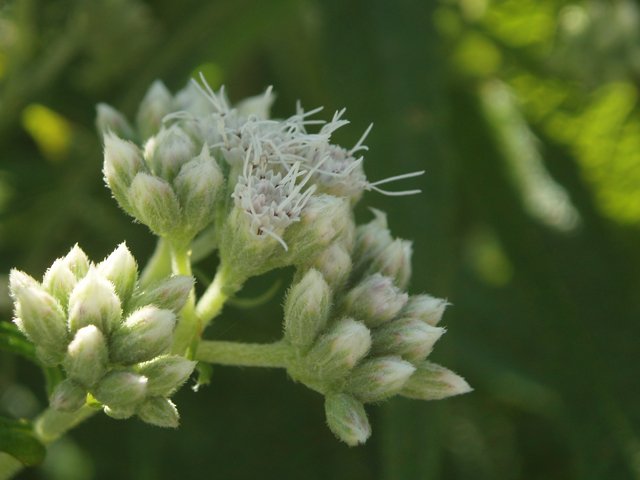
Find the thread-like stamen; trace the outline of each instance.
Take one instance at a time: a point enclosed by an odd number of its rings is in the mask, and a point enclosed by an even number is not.
[[[389,196],[406,196],[411,195],[418,194],[422,192],[420,189],[401,191],[396,192],[384,190],[370,184],[364,187],[368,191],[373,190],[384,195]]]
[[[426,171],[422,170],[394,176],[383,179],[369,184],[371,186],[375,186],[384,184],[395,181],[404,179],[411,178],[423,175]]]
[[[276,240],[281,244],[285,251],[288,251],[288,247],[285,241],[278,235],[274,232],[264,227],[261,227],[261,231],[265,233],[270,236]]]
[[[360,138],[354,147],[350,150],[348,152],[349,155],[353,155],[356,151],[363,150],[367,151],[368,147],[362,144],[365,140],[369,134],[373,127],[373,123],[371,123]]]

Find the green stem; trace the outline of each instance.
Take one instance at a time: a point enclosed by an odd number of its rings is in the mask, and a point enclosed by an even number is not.
[[[71,413],[59,412],[49,408],[44,411],[34,422],[34,432],[37,438],[45,445],[51,443],[79,424],[99,411],[92,407],[85,405],[77,411]],[[0,480],[7,480],[11,478],[22,470],[23,466],[18,460],[7,454],[0,452]]]
[[[171,251],[169,243],[165,239],[159,238],[155,250],[141,274],[140,279],[140,284],[143,286],[147,286],[155,281],[156,281],[168,276],[171,272]]]
[[[291,346],[281,341],[269,344],[259,344],[243,343],[223,341],[201,341],[197,349],[195,357],[197,360],[205,362],[225,365],[276,368],[287,368],[291,361],[293,354]]]
[[[192,289],[185,305],[180,314],[180,320],[176,328],[174,336],[173,353],[183,355],[192,356],[190,350],[193,344],[199,337],[202,331],[202,323],[196,311],[195,304],[195,289]],[[173,245],[171,247],[171,258],[172,270],[173,274],[192,276],[190,250],[184,247]]]
[[[199,301],[196,307],[196,313],[201,320],[203,329],[220,313],[226,301],[241,288],[243,282],[233,281],[228,268],[221,264],[213,280]]]

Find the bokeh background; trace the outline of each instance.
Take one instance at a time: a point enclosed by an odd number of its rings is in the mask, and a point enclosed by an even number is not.
[[[308,106],[325,105],[325,117],[345,105],[351,122],[336,138],[349,146],[374,121],[365,167],[371,180],[424,168],[427,174],[406,186],[423,188],[420,196],[392,198],[368,193],[357,212],[362,222],[371,217],[365,205],[387,210],[394,234],[415,240],[413,293],[430,292],[454,303],[444,317],[448,331],[432,357],[465,376],[476,390],[468,396],[430,403],[396,399],[370,409],[374,434],[365,447],[351,449],[336,441],[324,424],[322,399],[277,371],[215,367],[211,385],[195,394],[185,387],[176,398],[183,417],[179,431],[163,431],[135,421],[120,422],[98,415],[52,446],[44,465],[21,473],[23,479],[333,479],[337,480],[502,479],[640,479],[640,288],[640,7],[635,1],[483,0],[227,0],[6,0],[0,4],[0,319],[11,320],[6,273],[15,266],[37,276],[77,241],[94,259],[101,259],[125,238],[138,259],[148,258],[155,242],[150,233],[120,212],[101,181],[101,142],[93,127],[96,102],[108,102],[132,117],[150,82],[159,77],[174,91],[200,70],[214,87],[225,83],[232,100],[259,93],[270,84],[278,93],[275,115],[292,114],[296,98]],[[256,309],[229,308],[207,334],[212,337],[253,341],[273,341],[280,333],[281,296],[291,272],[280,272],[252,282],[240,296],[258,295],[280,277],[285,279],[276,298]],[[40,371],[16,357],[0,352],[0,415],[31,418],[47,404]],[[206,260],[198,268],[211,275],[215,260]]]

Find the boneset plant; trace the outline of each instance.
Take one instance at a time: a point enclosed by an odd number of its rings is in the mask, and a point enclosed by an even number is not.
[[[348,123],[341,110],[329,122],[313,118],[321,109],[306,111],[298,104],[295,114],[285,119],[270,119],[269,113],[274,97],[271,90],[231,106],[223,91],[215,92],[203,81],[193,81],[173,96],[160,81],[154,83],[140,104],[134,126],[110,105],[98,105],[97,125],[104,138],[104,179],[120,208],[159,237],[157,249],[142,272],[124,243],[100,263],[91,262],[77,244],[67,255],[55,261],[40,282],[20,270],[10,272],[10,290],[15,306],[15,324],[50,380],[50,407],[34,423],[35,438],[46,444],[100,409],[115,419],[135,418],[160,427],[178,427],[179,414],[170,397],[191,375],[198,363],[285,368],[292,379],[325,396],[326,422],[337,438],[351,446],[364,443],[372,433],[363,404],[380,402],[395,395],[425,400],[439,399],[471,391],[462,377],[426,359],[445,330],[438,326],[448,302],[425,294],[410,295],[406,292],[411,274],[412,242],[392,237],[384,213],[374,209],[371,222],[356,226],[352,209],[367,190],[393,195],[418,194],[418,190],[386,191],[380,185],[422,174],[418,171],[371,183],[364,174],[362,153],[369,127],[352,149],[332,144],[332,132]],[[202,339],[207,327],[249,278],[286,266],[295,267],[294,279],[284,299],[282,340],[267,345]],[[197,299],[191,264],[217,251],[219,266],[212,282]],[[14,341],[26,343],[16,330]]]

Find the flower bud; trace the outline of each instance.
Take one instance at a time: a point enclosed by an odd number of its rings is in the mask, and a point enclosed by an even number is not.
[[[371,328],[376,327],[394,318],[401,310],[407,302],[408,295],[400,291],[393,283],[392,279],[378,274],[374,274],[364,279],[349,292],[345,298],[344,302],[344,306],[348,313],[365,322],[365,324]]]
[[[270,86],[264,94],[249,97],[239,102],[235,106],[239,114],[244,117],[254,116],[262,120],[270,118],[270,109],[273,104],[275,97]]]
[[[208,146],[205,144],[199,156],[183,165],[173,183],[183,212],[183,228],[188,232],[190,236],[194,236],[207,226],[213,220],[215,212],[215,203],[223,181],[223,175],[215,159],[211,157]]]
[[[193,278],[189,276],[176,275],[151,285],[143,291],[136,293],[132,299],[132,309],[149,305],[153,305],[159,308],[173,311],[175,314],[179,313],[186,302],[194,282]]]
[[[365,325],[352,319],[344,319],[335,324],[328,333],[320,337],[316,344],[312,347],[306,359],[308,364],[321,378],[330,380],[344,376],[350,370],[367,354],[371,345],[371,334]]]
[[[117,420],[122,420],[130,418],[136,413],[136,404],[128,404],[130,405],[116,407],[104,406],[103,410],[106,415]]]
[[[135,133],[124,115],[111,106],[105,103],[99,103],[96,108],[97,112],[96,121],[96,126],[99,132],[104,135],[112,133],[122,138],[131,140],[135,139]]]
[[[77,278],[69,268],[65,259],[57,259],[46,272],[43,278],[43,287],[58,300],[63,308],[67,306],[70,293],[77,283]]]
[[[121,323],[122,317],[121,303],[115,292],[113,284],[101,276],[96,270],[92,269],[75,287],[70,295],[68,311],[69,315],[69,328],[72,333],[87,325],[96,325],[106,336]]]
[[[65,370],[68,376],[86,387],[91,387],[97,383],[102,377],[106,373],[108,361],[108,349],[105,337],[101,331],[94,325],[89,325],[82,328],[77,331],[74,338],[68,346],[67,351],[63,364]]]
[[[196,366],[196,362],[188,360],[183,357],[174,355],[165,355],[140,364],[136,366],[136,371],[140,374],[148,378],[147,391],[147,396],[152,396],[169,397],[176,391],[186,382]]]
[[[353,253],[354,265],[356,269],[360,269],[392,242],[392,238],[388,228],[386,213],[376,209],[371,209],[375,216],[374,220],[364,225],[357,227],[355,244]]]
[[[133,292],[138,277],[137,264],[134,258],[128,249],[125,243],[122,243],[103,261],[97,266],[97,271],[114,285],[115,291],[120,299],[122,304],[126,304]]]
[[[292,345],[304,349],[309,348],[326,325],[329,315],[331,299],[331,291],[320,272],[311,268],[304,276],[301,281],[294,285],[288,293],[284,307],[284,336]]]
[[[138,173],[146,170],[142,156],[138,147],[131,142],[122,139],[111,133],[107,133],[104,137],[104,159],[103,172],[105,180],[111,191],[114,197],[122,208],[130,214],[135,216],[128,194],[128,190],[133,180]]]
[[[344,285],[348,279],[352,266],[351,257],[347,251],[341,243],[336,242],[321,252],[313,261],[311,266],[321,272],[327,283],[337,290]]]
[[[377,355],[397,355],[408,361],[415,363],[424,360],[431,352],[435,343],[444,334],[445,329],[431,326],[418,319],[408,318],[402,318],[385,324],[373,331],[373,339],[372,352]]]
[[[424,294],[410,296],[407,304],[404,308],[401,313],[403,317],[417,318],[426,323],[433,326],[437,325],[440,321],[447,306],[450,305],[446,300],[441,299],[425,294]]]
[[[194,158],[197,153],[195,145],[189,136],[178,126],[174,125],[166,129],[163,128],[156,136],[151,138],[145,146],[145,157],[153,173],[158,176],[170,182],[174,179],[182,166]]]
[[[426,361],[418,365],[417,369],[413,376],[408,380],[401,390],[400,394],[409,398],[424,400],[437,400],[470,392],[472,389],[466,381],[462,377],[451,371],[439,365]]]
[[[366,403],[381,401],[394,395],[400,391],[416,369],[412,364],[397,357],[389,356],[387,357],[378,357],[366,361],[354,368],[351,374],[347,387],[348,391],[361,401]]]
[[[325,413],[328,425],[337,438],[351,446],[355,446],[359,444],[364,444],[371,434],[371,428],[363,404],[350,395],[342,393],[326,395],[325,402]]]
[[[151,229],[156,234],[160,236],[166,236],[174,232],[180,224],[181,213],[179,203],[177,198],[169,183],[162,179],[145,173],[140,173],[134,178],[129,191],[129,197],[135,210],[137,218]]]
[[[64,262],[74,275],[79,279],[83,278],[88,272],[91,264],[87,256],[83,250],[76,244],[63,259]]]
[[[161,397],[151,397],[144,401],[137,409],[137,414],[139,418],[145,422],[156,426],[168,428],[177,428],[179,424],[179,415],[176,407],[169,399]]]
[[[74,412],[81,408],[86,402],[87,393],[84,387],[71,379],[66,379],[58,384],[52,393],[49,401],[52,408],[59,411],[66,412]]]
[[[370,273],[379,272],[386,276],[393,278],[397,286],[402,289],[406,288],[409,282],[411,275],[412,242],[400,239],[396,239],[389,244],[373,257],[369,271]]]
[[[58,301],[41,287],[31,277],[16,270],[12,270],[10,277],[10,290],[15,302],[15,318],[14,322],[18,327],[37,347],[37,352],[40,360],[49,365],[56,364],[62,360],[68,340],[65,315]]]
[[[109,407],[115,411],[122,409],[128,409],[142,401],[146,394],[147,378],[141,375],[127,371],[112,371],[103,377],[96,387],[92,392],[93,396],[101,403]]]
[[[160,80],[155,80],[147,92],[140,105],[136,118],[136,122],[142,139],[148,138],[160,130],[163,117],[170,113],[172,108],[172,97],[170,92]]]
[[[112,335],[110,349],[112,362],[128,365],[148,360],[161,354],[167,353],[171,345],[176,318],[173,312],[152,306],[146,306],[132,313]]]

